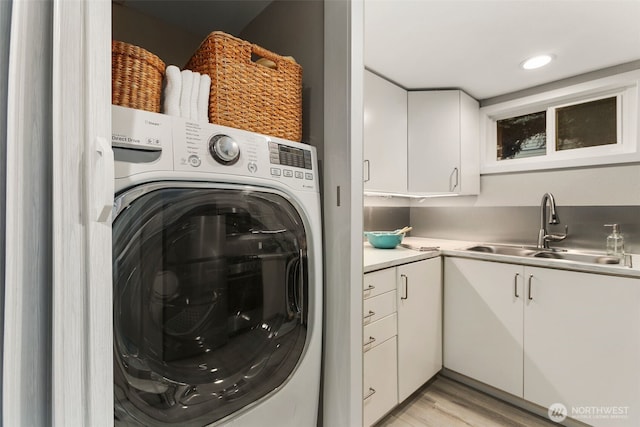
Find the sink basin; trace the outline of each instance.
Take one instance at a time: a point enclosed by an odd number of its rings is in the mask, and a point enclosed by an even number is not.
[[[540,258],[564,260],[587,263],[598,264],[620,264],[620,259],[616,257],[601,254],[573,251],[561,251],[550,249],[539,249],[534,247],[499,245],[477,245],[468,248],[465,250],[476,252],[489,253],[512,256]]]
[[[538,250],[534,248],[523,247],[495,245],[480,245],[467,248],[466,250],[477,252],[490,253],[503,255],[520,256],[530,256],[537,252]]]
[[[540,258],[558,259],[599,264],[620,264],[620,259],[616,257],[604,255],[584,253],[568,252],[559,252],[541,251],[532,255],[533,257]]]

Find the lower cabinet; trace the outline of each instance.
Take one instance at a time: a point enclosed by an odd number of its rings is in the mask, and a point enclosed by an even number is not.
[[[363,356],[363,422],[365,426],[371,426],[398,403],[397,388],[397,374],[396,370],[397,362],[396,335],[389,339],[365,352]]]
[[[437,373],[442,369],[442,265],[441,258],[437,257],[423,261],[399,266],[396,269],[398,287],[398,400],[402,402]]]
[[[419,388],[442,368],[442,266],[440,257],[402,265],[365,274],[364,278],[363,327],[363,420],[365,426],[370,426]]]
[[[561,403],[567,408],[569,416],[594,426],[640,426],[640,279],[448,257],[444,263],[444,367],[485,383],[546,408],[555,403]]]

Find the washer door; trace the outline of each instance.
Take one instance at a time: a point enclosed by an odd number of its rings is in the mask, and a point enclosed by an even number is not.
[[[306,313],[308,289],[307,264],[307,240],[301,216],[289,200],[278,193],[234,188],[208,188],[202,185],[180,188],[156,184],[129,191],[117,199],[121,212],[114,220],[113,231],[115,424],[200,426],[214,422],[260,399],[284,383],[293,372],[303,352],[307,332]]]

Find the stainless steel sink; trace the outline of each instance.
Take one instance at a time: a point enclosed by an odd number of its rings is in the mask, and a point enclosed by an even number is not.
[[[541,251],[532,255],[533,257],[540,258],[558,259],[599,264],[620,264],[620,259],[616,257],[604,255],[596,254],[572,252],[555,252]]]
[[[530,256],[539,250],[533,248],[502,245],[478,245],[467,248],[466,250],[477,252],[490,253],[503,255],[520,256]]]
[[[490,253],[502,255],[539,258],[554,259],[596,264],[620,264],[620,259],[616,257],[601,254],[575,251],[562,251],[546,249],[541,249],[533,247],[501,245],[478,245],[467,248],[466,250],[475,252]]]

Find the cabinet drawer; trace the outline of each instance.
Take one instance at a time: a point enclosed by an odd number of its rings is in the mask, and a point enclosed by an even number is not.
[[[392,290],[396,289],[396,276],[395,267],[364,274],[363,286],[363,297],[366,299],[388,292]]]
[[[366,325],[370,324],[391,314],[396,312],[396,291],[394,290],[389,292],[364,300],[363,305],[363,324]]]
[[[395,335],[397,335],[397,314],[393,313],[392,315],[388,316],[364,326],[363,331],[363,351],[365,352],[369,351]]]
[[[398,403],[397,394],[397,361],[396,338],[393,337],[364,354],[363,363],[363,422],[364,426],[369,426],[373,424],[394,407]]]

